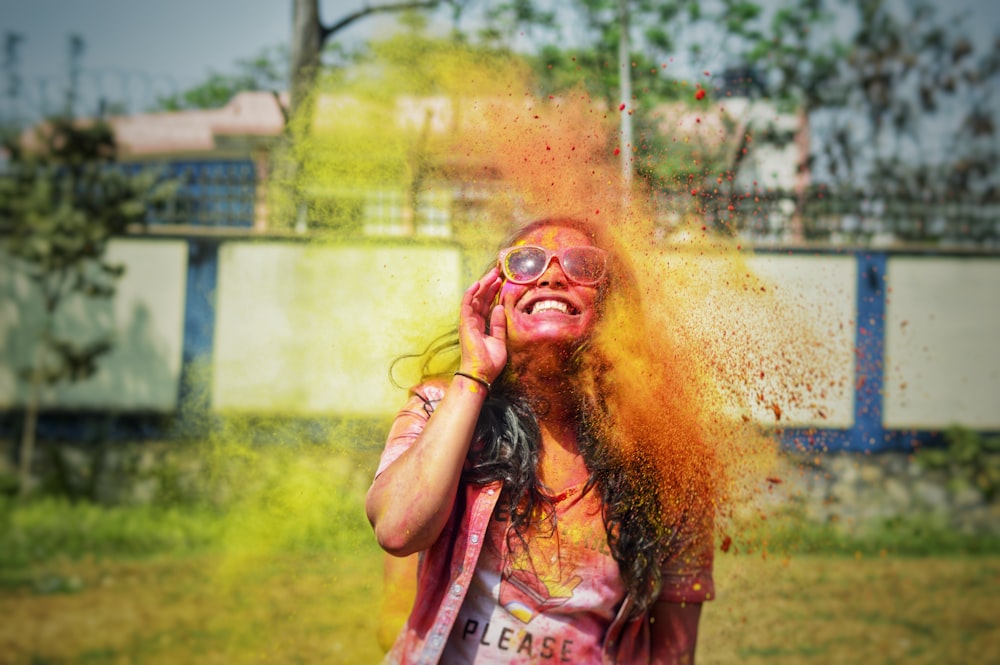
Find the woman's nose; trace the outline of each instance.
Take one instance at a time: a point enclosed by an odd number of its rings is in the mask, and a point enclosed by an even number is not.
[[[543,273],[538,279],[536,283],[540,286],[554,286],[556,285],[565,287],[568,283],[568,279],[565,274],[558,259],[553,257]]]

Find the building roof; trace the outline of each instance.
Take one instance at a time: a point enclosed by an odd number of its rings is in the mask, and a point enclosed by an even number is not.
[[[237,137],[272,137],[280,135],[285,125],[285,110],[287,106],[287,95],[261,91],[239,92],[222,108],[145,113],[110,117],[107,121],[113,130],[119,151],[119,157],[123,159],[152,157],[162,155],[212,153],[220,150],[220,144]],[[24,133],[24,144],[30,148],[38,145],[34,127]]]
[[[277,136],[283,131],[285,122],[283,104],[287,103],[272,92],[239,92],[223,108],[206,110],[191,110],[112,117],[111,122],[122,157],[185,152],[209,152],[218,149],[220,137],[245,136]]]

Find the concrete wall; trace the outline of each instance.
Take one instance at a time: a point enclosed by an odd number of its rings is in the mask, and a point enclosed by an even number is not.
[[[79,298],[68,301],[55,322],[56,334],[80,343],[114,334],[115,345],[112,351],[101,359],[98,372],[92,378],[73,384],[63,384],[43,392],[43,405],[70,409],[171,412],[176,408],[181,370],[182,333],[185,310],[185,294],[187,243],[179,240],[140,240],[122,239],[110,243],[107,259],[126,267],[113,299],[85,301]],[[19,376],[19,369],[31,364],[42,323],[43,312],[36,286],[17,268],[9,257],[4,256],[0,262],[0,392],[0,408],[7,409],[23,404],[28,383]]]
[[[430,338],[453,327],[466,271],[460,249],[450,243],[338,245],[289,241],[130,239],[112,243],[111,258],[127,266],[115,300],[85,307],[75,302],[58,324],[79,341],[103,331],[114,331],[120,341],[92,379],[45,394],[45,405],[68,409],[131,413],[175,411],[191,361],[203,360],[207,369],[209,402],[216,411],[291,416],[384,416],[394,412],[404,395],[387,380],[389,362],[400,354],[421,350]],[[941,255],[896,255],[885,252],[785,252],[760,252],[749,259],[750,268],[775,289],[777,306],[825,337],[827,379],[846,387],[823,397],[822,418],[813,404],[783,404],[782,428],[832,449],[859,450],[900,449],[912,444],[911,431],[927,432],[958,424],[984,431],[1000,431],[1000,288],[1000,257],[964,257]],[[30,283],[5,260],[0,267],[0,412],[23,404],[25,383],[16,374],[32,351],[41,312]],[[794,340],[798,331],[778,328],[781,334],[761,334],[762,350],[777,340]],[[759,405],[753,416],[764,422],[775,422],[766,405]],[[791,370],[804,373],[813,359],[796,351],[790,357],[806,366]],[[768,316],[766,326],[786,325]]]
[[[884,424],[891,428],[937,429],[956,424],[983,430],[1000,430],[1000,259],[928,257],[890,257],[888,271],[889,292],[886,307]]]
[[[791,377],[815,377],[825,384],[826,390],[817,385],[811,400],[783,404],[781,426],[793,427],[847,428],[854,424],[854,396],[852,390],[834,389],[829,386],[853,386],[855,382],[854,346],[857,297],[855,285],[857,262],[854,256],[822,255],[818,256],[769,254],[753,256],[748,262],[752,270],[771,285],[777,307],[762,314],[772,320],[761,322],[762,331],[776,324],[787,328],[775,331],[759,343],[789,345],[794,352],[782,357],[782,370]],[[758,404],[754,416],[762,422],[775,422],[766,406]],[[782,319],[776,321],[773,312],[786,313]],[[781,349],[774,349],[774,354],[781,354]]]
[[[400,405],[405,394],[388,381],[389,363],[400,354],[422,350],[430,338],[456,325],[456,305],[461,297],[461,255],[455,247],[392,246],[327,246],[233,242],[220,249],[212,395],[215,409],[300,415],[382,415]]]

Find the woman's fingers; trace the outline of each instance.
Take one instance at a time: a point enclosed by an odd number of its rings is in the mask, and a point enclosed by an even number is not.
[[[506,315],[502,305],[497,305],[492,308],[490,316],[490,335],[504,344],[506,344]]]
[[[459,333],[462,352],[462,367],[489,380],[495,379],[506,362],[506,319],[502,308],[494,305],[502,284],[497,268],[493,268],[469,287],[463,297],[460,315]]]
[[[480,330],[485,331],[485,325],[490,316],[493,304],[502,283],[497,269],[493,268],[468,288],[463,298],[463,310],[461,314],[463,318],[470,315],[477,315],[481,320],[483,326]]]

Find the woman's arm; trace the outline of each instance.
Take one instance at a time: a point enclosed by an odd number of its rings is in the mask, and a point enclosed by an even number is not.
[[[677,603],[657,600],[651,611],[651,665],[692,665],[694,661],[699,621],[702,607],[701,603]]]
[[[369,490],[366,501],[366,511],[381,547],[392,555],[404,556],[429,548],[439,536],[450,514],[455,501],[462,470],[486,393],[484,386],[468,377],[456,375],[452,379],[426,426],[404,453],[378,475]],[[465,291],[460,312],[459,335],[462,357],[460,370],[491,383],[498,375],[506,362],[506,320],[502,309],[492,305],[501,284],[497,270],[493,269]],[[487,319],[490,323],[490,333],[485,332]]]
[[[423,430],[410,447],[375,478],[366,498],[366,511],[380,546],[387,552],[396,556],[405,556],[428,548],[436,541],[450,514],[456,497],[462,470],[474,429],[485,395],[485,390],[475,382],[457,375],[451,382]]]

